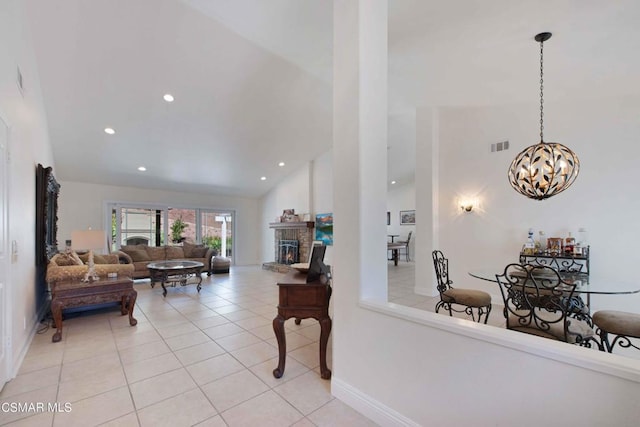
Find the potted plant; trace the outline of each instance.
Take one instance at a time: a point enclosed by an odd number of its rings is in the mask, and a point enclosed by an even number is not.
[[[184,222],[181,217],[176,219],[171,226],[171,238],[173,243],[181,243],[186,239],[181,235],[185,229],[190,226]]]

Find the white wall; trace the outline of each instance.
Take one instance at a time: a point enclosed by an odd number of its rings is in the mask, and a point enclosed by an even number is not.
[[[640,204],[637,187],[637,173],[640,150],[638,139],[640,132],[640,98],[631,98],[624,100],[579,100],[554,104],[545,108],[545,139],[565,144],[577,153],[581,162],[581,171],[573,185],[563,193],[544,201],[529,200],[511,188],[507,179],[507,169],[518,152],[539,140],[536,104],[478,108],[444,108],[439,110],[439,138],[438,236],[440,247],[450,259],[450,277],[459,285],[487,290],[496,296],[500,293],[492,284],[469,278],[467,272],[474,269],[499,268],[515,261],[529,229],[544,230],[547,237],[565,237],[569,231],[576,237],[579,227],[586,227],[591,247],[591,280],[605,280],[611,283],[634,281],[637,263],[640,259],[637,242],[640,229],[637,214]],[[594,296],[591,301],[594,310],[607,307],[640,312],[640,294],[610,297]],[[466,195],[476,196],[480,202],[480,208],[469,214],[461,212],[456,199]],[[507,151],[491,153],[488,144],[509,139],[511,147]],[[431,112],[427,110],[418,113],[418,120],[429,119]],[[432,144],[424,139],[417,144]]]
[[[361,111],[371,106],[371,99],[384,90],[384,82],[373,89],[368,83],[377,66],[387,69],[386,56],[381,50],[379,33],[370,34],[373,27],[386,34],[383,16],[387,7],[385,0],[334,1],[334,208],[336,223],[334,290],[332,302],[334,308],[332,393],[383,425],[591,425],[635,425],[640,414],[636,397],[640,391],[640,362],[501,329],[386,303],[378,294],[386,285],[386,275],[369,273],[386,264],[384,253],[372,255],[372,248],[384,245],[386,228],[378,229],[375,219],[385,214],[386,182],[370,174],[372,168],[383,169],[385,162],[379,154],[386,152],[384,145],[359,133],[364,129],[381,131],[375,121]],[[433,201],[431,191],[422,192],[416,182],[417,208],[433,204],[437,211],[431,218],[446,228],[462,227],[462,219],[452,225],[454,205],[445,203],[453,195],[444,191]],[[513,203],[531,204],[514,193],[514,200],[504,193],[504,200],[490,201],[509,212]],[[449,148],[441,144],[439,148],[427,144],[427,149],[416,152],[429,153],[415,163],[432,165],[432,155]],[[418,134],[444,134],[436,122],[417,126]],[[444,161],[440,166],[440,189],[455,185],[443,182],[444,169],[453,165]],[[457,173],[476,171],[476,165],[465,155],[466,169],[457,169]],[[463,244],[476,238],[466,228],[459,239]],[[486,220],[477,227],[499,228],[498,220]],[[453,244],[443,242],[450,231],[440,231],[440,242],[446,248]],[[466,134],[472,143],[479,137],[477,132]],[[588,198],[590,181],[586,178],[586,193],[579,197]],[[464,221],[481,221],[482,216],[468,217]],[[583,147],[573,146],[561,135],[557,136],[578,151]],[[370,61],[372,52],[377,53],[380,61]],[[535,214],[525,217],[527,228]],[[506,164],[500,173],[506,182]],[[564,221],[563,211],[552,209]],[[421,248],[424,259],[431,254]],[[361,188],[370,185],[376,192]],[[473,190],[464,186],[456,191]],[[549,227],[559,227],[559,220]],[[574,198],[572,208],[579,206]],[[508,124],[511,117],[501,119]],[[593,228],[594,224],[581,224]]]
[[[313,222],[317,213],[333,213],[332,152],[328,151],[300,168],[294,171],[262,198],[259,203],[260,214],[261,256],[262,262],[274,262],[274,244],[275,234],[273,229],[269,228],[269,223],[275,222],[284,209],[294,209],[297,214],[309,213]],[[325,255],[325,262],[331,265],[332,246],[328,246]]]
[[[11,355],[13,369],[17,368],[30,342],[30,338],[38,321],[36,310],[35,279],[35,173],[37,164],[42,163],[45,167],[54,166],[36,63],[28,29],[24,25],[24,3],[18,0],[0,1],[0,114],[9,127],[9,229],[8,241],[16,240],[18,255],[13,257],[7,275],[6,293],[11,314],[8,330],[12,340]],[[25,89],[23,97],[16,86],[16,71],[19,66],[22,73]],[[5,307],[1,307],[0,316],[5,316]]]
[[[105,222],[105,202],[110,201],[142,203],[159,203],[177,207],[187,206],[192,207],[235,211],[234,250],[234,262],[238,265],[256,264],[258,260],[258,246],[256,242],[259,235],[258,220],[258,199],[243,198],[204,194],[166,191],[82,183],[67,181],[60,181],[61,186],[59,202],[59,224],[58,239],[59,245],[64,245],[64,240],[69,239],[73,230],[88,228],[103,229]]]

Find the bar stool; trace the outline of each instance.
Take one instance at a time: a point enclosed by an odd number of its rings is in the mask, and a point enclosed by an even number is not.
[[[627,348],[631,347],[640,350],[640,347],[631,342],[630,338],[640,338],[640,314],[609,310],[602,310],[593,314],[593,322],[597,327],[597,332],[603,345],[601,349],[611,353],[616,344],[623,348]],[[616,335],[610,343],[609,341],[609,334]]]

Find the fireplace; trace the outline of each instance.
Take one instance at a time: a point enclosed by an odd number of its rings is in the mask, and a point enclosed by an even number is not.
[[[284,264],[288,265],[300,262],[299,261],[299,244],[298,240],[281,239],[278,244],[278,257],[277,262],[280,264]]]
[[[274,262],[264,262],[263,268],[268,269],[273,271],[286,272],[290,269],[289,265],[294,263],[303,262],[307,262],[311,252],[311,248],[313,240],[314,222],[310,221],[283,222],[271,223],[268,226],[273,229],[275,233],[274,246]]]

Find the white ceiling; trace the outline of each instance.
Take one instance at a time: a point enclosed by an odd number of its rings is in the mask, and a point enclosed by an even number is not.
[[[34,41],[58,179],[65,180],[255,197],[263,194],[293,170],[332,147],[332,2],[328,0],[69,0],[48,1],[28,0],[28,20]],[[389,178],[403,182],[412,179],[416,106],[455,106],[538,101],[539,48],[532,36],[544,30],[555,34],[545,45],[545,97],[548,103],[564,97],[592,99],[639,94],[640,3],[635,0],[543,0],[524,2],[509,0],[389,0]],[[161,98],[167,91],[176,97],[171,105]],[[107,125],[117,131],[112,137],[102,132]],[[140,164],[147,167],[145,174],[135,170]]]

